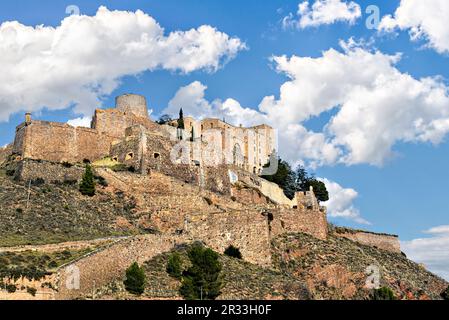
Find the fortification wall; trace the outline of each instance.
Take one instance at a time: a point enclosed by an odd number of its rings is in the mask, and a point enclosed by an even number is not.
[[[67,124],[42,121],[32,121],[32,122],[18,127],[14,147],[14,152],[21,155],[24,158],[57,162],[67,162],[72,163],[81,162],[85,159],[92,161],[99,159],[109,154],[110,145],[113,139],[113,137],[97,133],[97,130],[80,127],[73,127]]]
[[[78,166],[65,166],[59,163],[56,163],[40,160],[25,159],[20,162],[16,171],[15,176],[16,179],[26,181],[39,179],[44,179],[46,183],[61,182],[72,182],[80,180],[85,170],[84,167]]]
[[[5,147],[0,147],[0,165],[2,165],[8,158],[12,153],[13,145],[10,144]]]
[[[126,129],[133,126],[141,125],[150,131],[159,132],[163,131],[161,126],[152,121],[147,117],[139,117],[132,113],[125,113],[119,109],[109,109],[105,110],[101,109],[96,109],[92,122],[92,128],[96,129],[100,133],[108,135],[118,139],[124,138]]]
[[[308,234],[322,240],[326,240],[328,233],[328,226],[326,212],[322,211],[309,210],[300,208],[294,209],[281,208],[277,211],[273,212],[273,220],[271,223],[271,231],[273,237],[286,233],[295,233],[300,232]]]
[[[55,283],[55,275],[46,276],[39,280],[33,280],[23,277],[17,279],[9,278],[5,278],[1,279],[4,284],[16,286],[16,291],[12,293],[8,292],[2,288],[0,288],[0,300],[53,300],[55,297],[56,291],[47,285],[50,284]],[[33,295],[27,291],[28,287],[36,290],[35,295]]]
[[[252,263],[267,267],[271,265],[270,235],[268,225],[267,217],[255,210],[239,211],[204,215],[200,215],[187,217],[186,226],[186,231],[189,236],[196,240],[203,241],[205,244],[218,252],[223,253],[231,244],[239,248],[245,260]]]
[[[337,236],[346,238],[353,241],[369,246],[374,247],[387,251],[399,253],[401,252],[400,245],[399,237],[395,235],[380,234],[369,232],[347,229],[343,228],[339,228],[335,233]]]
[[[169,251],[177,245],[189,242],[189,240],[181,236],[151,235],[139,236],[119,242],[102,251],[93,254],[61,268],[58,272],[57,288],[58,292],[55,297],[59,300],[74,299],[80,296],[92,294],[95,289],[107,284],[117,279],[124,279],[126,269],[134,262],[141,264],[159,254]],[[79,288],[74,287],[72,279],[78,274],[79,270]]]

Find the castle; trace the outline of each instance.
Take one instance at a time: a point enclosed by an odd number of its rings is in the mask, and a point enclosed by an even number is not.
[[[171,160],[186,165],[195,165],[202,166],[233,165],[256,174],[261,173],[263,165],[267,163],[271,154],[276,150],[275,130],[264,124],[250,128],[236,127],[217,119],[206,119],[198,121],[190,117],[184,118],[185,130],[178,129],[176,120],[160,126],[148,117],[146,98],[140,95],[126,94],[116,98],[116,108],[104,110],[96,109],[90,128],[74,127],[67,124],[32,120],[30,112],[26,114],[25,121],[17,127],[13,153],[24,159],[36,159],[56,162],[79,163],[85,161],[93,162],[108,156],[117,161],[133,163],[141,173],[147,168],[142,161],[143,155],[152,155],[153,160],[148,160],[150,166],[156,163],[167,163]],[[181,155],[171,157],[171,149],[178,144]],[[142,149],[143,140],[148,140],[148,146]],[[136,139],[140,140],[134,144],[130,143]],[[140,163],[131,160],[139,158]]]
[[[66,298],[75,297],[81,292],[85,293],[92,289],[92,283],[103,284],[121,276],[128,265],[136,258],[141,262],[157,254],[168,251],[176,245],[199,240],[218,252],[223,252],[230,244],[239,247],[246,261],[266,267],[272,266],[271,241],[281,235],[300,232],[324,241],[328,238],[327,209],[319,204],[312,188],[303,192],[297,192],[294,199],[287,198],[279,186],[260,177],[261,172],[276,150],[276,138],[274,129],[264,124],[249,128],[237,127],[217,119],[196,120],[190,117],[184,118],[184,129],[178,128],[178,121],[174,120],[164,124],[157,123],[149,119],[145,97],[129,94],[117,97],[115,109],[96,109],[90,128],[76,127],[61,123],[33,120],[28,112],[24,122],[17,126],[16,133],[9,160],[15,179],[31,183],[37,179],[50,183],[73,182],[79,181],[85,170],[83,163],[90,163],[94,166],[96,173],[108,181],[115,189],[140,197],[141,222],[156,232],[130,238],[66,266],[59,271],[55,280],[60,285],[59,296]],[[398,236],[346,229],[341,229],[336,235],[370,246],[393,252],[400,252]],[[82,283],[89,283],[79,291],[66,291],[60,284],[65,282],[66,273],[74,265],[82,271]],[[124,168],[124,173],[112,169],[118,166]],[[110,271],[98,273],[100,269]]]

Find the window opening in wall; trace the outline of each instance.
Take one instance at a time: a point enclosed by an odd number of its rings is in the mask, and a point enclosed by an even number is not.
[[[160,158],[160,153],[154,153],[153,157],[155,158],[153,159],[157,159]]]
[[[125,160],[130,160],[134,158],[134,153],[133,152],[129,152],[126,156]]]

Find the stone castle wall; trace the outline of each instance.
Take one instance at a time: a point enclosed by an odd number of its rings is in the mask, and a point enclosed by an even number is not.
[[[337,228],[335,235],[346,238],[353,241],[369,246],[374,247],[387,251],[399,253],[401,252],[400,245],[399,237],[395,235],[380,234],[376,233],[355,230],[342,228]]]
[[[185,227],[187,235],[195,240],[201,241],[216,251],[222,253],[231,245],[239,248],[245,261],[257,264],[266,267],[271,266],[270,234],[269,230],[267,217],[258,211],[248,210],[250,211],[240,211],[187,217],[186,227]]]
[[[283,208],[274,213],[273,220],[271,223],[272,235],[275,236],[287,233],[295,233],[300,232],[308,234],[322,240],[327,240],[328,230],[327,216],[325,211],[315,210],[309,210],[301,208],[293,209]]]
[[[82,295],[87,295],[92,294],[95,289],[107,284],[117,279],[124,279],[126,269],[134,262],[141,264],[159,254],[169,251],[178,244],[183,244],[190,240],[180,236],[150,235],[146,235],[124,240],[101,251],[93,254],[61,268],[58,272],[57,289],[56,299],[74,299]],[[70,285],[73,277],[79,270],[79,289]]]
[[[20,155],[25,159],[29,159],[44,160],[54,162],[67,162],[71,163],[82,162],[86,159],[92,161],[99,159],[109,154],[110,144],[114,138],[103,134],[99,134],[97,130],[80,127],[73,127],[67,124],[42,121],[33,121],[18,127],[16,137],[14,144],[13,152]]]

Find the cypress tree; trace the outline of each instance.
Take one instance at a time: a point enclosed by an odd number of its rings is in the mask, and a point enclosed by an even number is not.
[[[89,196],[91,197],[95,195],[95,185],[94,178],[91,166],[88,163],[86,166],[85,172],[82,178],[82,180],[79,187],[79,191],[80,191],[82,195]]]
[[[184,130],[185,128],[184,120],[183,115],[183,111],[181,107],[179,114],[178,125],[178,129],[180,129]]]

